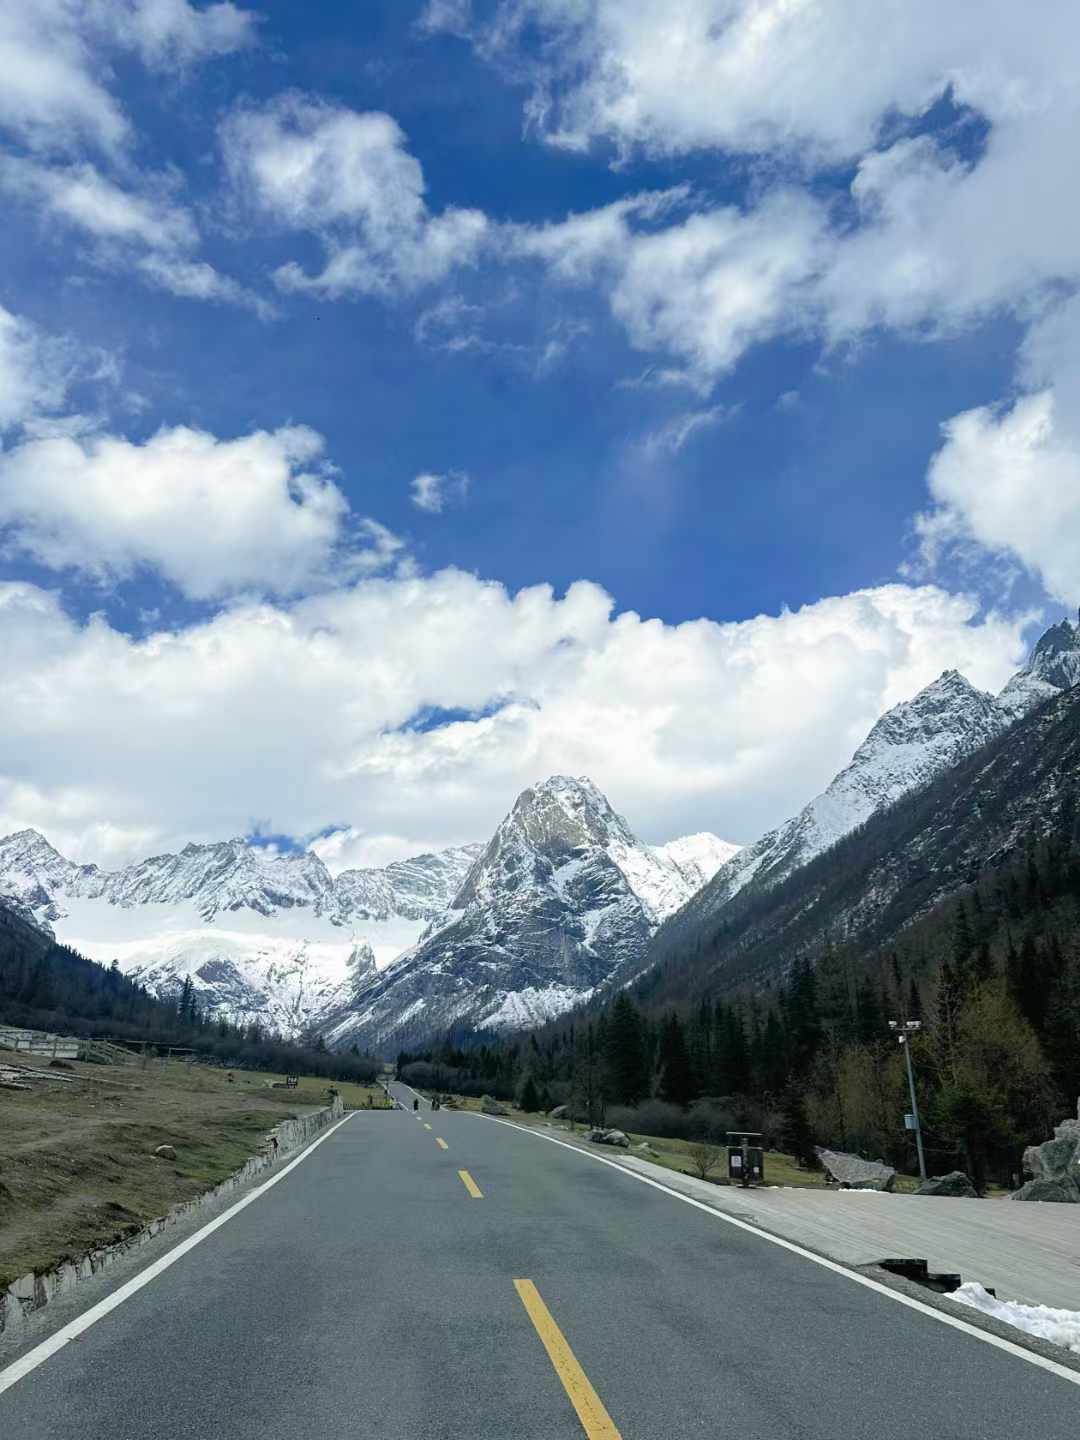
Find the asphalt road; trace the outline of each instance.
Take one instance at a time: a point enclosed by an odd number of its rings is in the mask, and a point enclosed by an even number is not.
[[[558,1440],[671,1440],[699,1436],[779,1440],[879,1440],[884,1429],[939,1440],[988,1440],[1031,1433],[1047,1440],[1076,1436],[1080,1387],[570,1150],[473,1115],[423,1112],[357,1113],[286,1177],[88,1330],[0,1395],[2,1440]]]

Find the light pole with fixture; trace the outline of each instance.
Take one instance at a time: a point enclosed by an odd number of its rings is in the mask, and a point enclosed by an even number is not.
[[[913,1128],[915,1133],[920,1177],[924,1182],[927,1177],[911,1056],[910,1047],[910,1038],[920,1031],[922,1022],[918,1020],[901,1021],[889,1020],[889,1027],[896,1036],[899,1044],[905,1052],[907,1073],[912,1109]]]

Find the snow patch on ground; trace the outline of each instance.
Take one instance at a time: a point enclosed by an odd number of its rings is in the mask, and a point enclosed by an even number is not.
[[[1080,1312],[995,1299],[978,1282],[967,1282],[947,1297],[1033,1336],[1068,1349],[1073,1353],[1080,1355]]]

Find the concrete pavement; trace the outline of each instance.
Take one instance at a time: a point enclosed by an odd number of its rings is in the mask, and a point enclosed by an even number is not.
[[[353,1436],[384,1440],[528,1440],[587,1435],[596,1440],[741,1434],[755,1440],[877,1440],[885,1423],[946,1440],[981,1440],[1031,1431],[1048,1440],[1074,1435],[1079,1386],[606,1167],[510,1127],[424,1106],[423,1112],[357,1113],[289,1175],[142,1289],[0,1396],[0,1434],[7,1440],[191,1440],[332,1440]]]

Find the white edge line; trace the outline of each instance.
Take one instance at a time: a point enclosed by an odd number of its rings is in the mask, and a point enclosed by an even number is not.
[[[889,1287],[842,1264],[820,1255],[800,1245],[725,1213],[606,1157],[593,1154],[567,1142],[526,1126],[474,1112],[465,1112],[560,1146],[580,1156],[608,1166],[732,1226],[784,1249],[936,1320],[1052,1373],[1076,1385],[1080,1385],[1080,1373],[1011,1341],[979,1328]]]
[[[124,1284],[0,1372],[0,1395],[7,1390],[170,1267],[201,1242],[284,1178],[339,1128],[351,1118],[354,1112],[350,1112],[307,1146],[299,1155],[271,1177]]]

